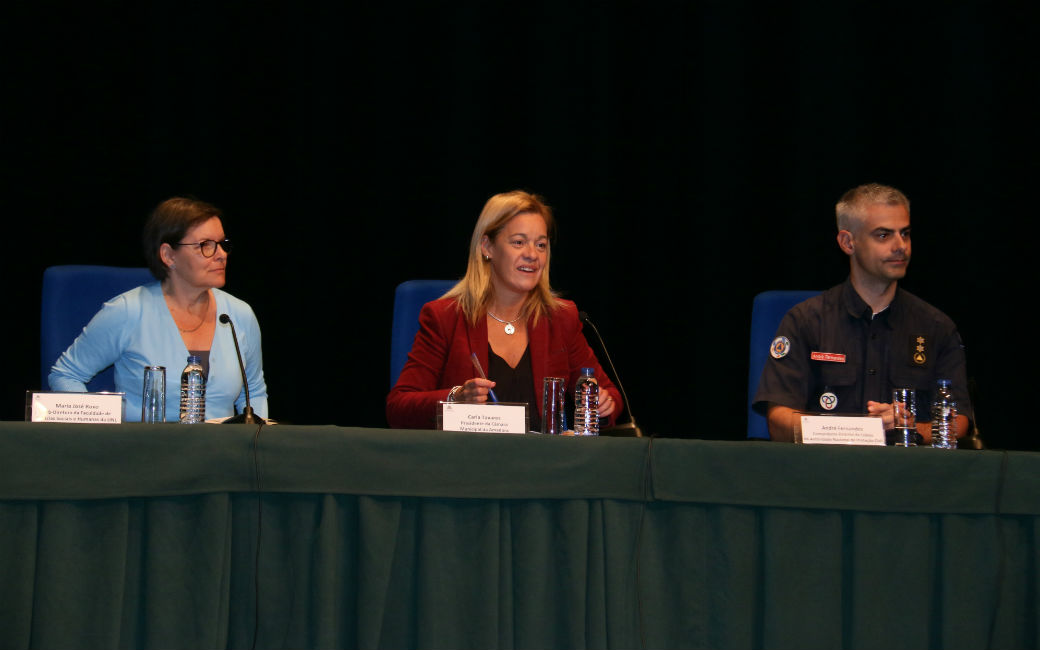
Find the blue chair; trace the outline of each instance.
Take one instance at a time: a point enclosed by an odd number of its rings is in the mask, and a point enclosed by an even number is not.
[[[751,322],[747,405],[748,411],[748,439],[770,439],[766,418],[752,410],[751,406],[770,347],[782,318],[791,307],[821,292],[810,290],[763,291],[754,297]]]
[[[456,284],[454,280],[411,280],[401,283],[395,290],[391,339],[390,380],[390,388],[394,386],[406,362],[419,328],[418,318],[422,307],[425,303],[439,298]]]
[[[100,309],[104,302],[132,288],[154,281],[153,277],[147,268],[129,268],[82,265],[65,265],[48,267],[43,274],[40,340],[41,386],[45,390],[49,389],[47,378],[54,363],[80,333],[84,327]],[[111,366],[97,374],[87,385],[88,392],[115,390],[114,371]]]

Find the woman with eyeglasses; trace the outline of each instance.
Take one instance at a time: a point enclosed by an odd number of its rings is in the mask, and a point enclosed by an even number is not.
[[[245,408],[245,394],[230,325],[219,322],[220,315],[227,314],[236,327],[254,412],[263,418],[268,414],[267,392],[263,374],[260,333],[256,317],[248,304],[219,289],[224,285],[230,243],[223,230],[221,210],[205,202],[177,197],[161,202],[151,214],[142,233],[147,264],[157,282],[135,288],[108,301],[54,365],[48,379],[52,390],[83,392],[93,376],[113,363],[117,391],[126,393],[126,421],[140,420],[144,366],[151,365],[166,366],[166,420],[173,423],[179,419],[179,377],[189,354],[200,356],[207,376],[206,395],[206,419],[228,417]]]

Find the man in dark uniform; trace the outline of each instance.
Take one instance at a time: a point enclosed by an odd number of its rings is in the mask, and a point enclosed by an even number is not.
[[[772,440],[793,441],[797,411],[881,415],[886,430],[893,428],[892,389],[905,386],[916,390],[918,432],[930,443],[929,405],[938,379],[951,379],[953,394],[958,403],[957,436],[963,436],[968,431],[970,410],[963,347],[955,325],[946,315],[915,296],[897,287],[898,280],[905,276],[911,253],[909,202],[903,193],[892,187],[869,183],[848,191],[837,204],[838,245],[850,260],[850,276],[845,282],[793,307],[783,318],[771,347],[754,400],[754,409],[766,415]]]

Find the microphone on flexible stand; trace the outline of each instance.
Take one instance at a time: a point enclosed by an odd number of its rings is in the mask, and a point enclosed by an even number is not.
[[[607,428],[601,430],[601,435],[614,436],[628,436],[643,437],[643,434],[637,424],[628,398],[619,375],[606,347],[603,339],[595,325],[589,318],[587,312],[579,311],[579,319],[591,327],[604,353],[615,379],[624,401],[630,422]]]
[[[241,423],[250,424],[264,424],[263,419],[255,415],[250,403],[249,388],[235,328],[233,323],[228,315],[225,313],[219,316],[220,323],[231,325],[232,334],[245,392],[246,405],[242,413],[227,419],[222,423],[227,424],[237,424]]]

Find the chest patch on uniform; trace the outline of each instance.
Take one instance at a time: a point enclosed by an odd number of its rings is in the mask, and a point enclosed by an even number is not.
[[[911,338],[911,358],[914,365],[924,365],[927,361],[927,356],[928,352],[926,348],[927,346],[926,338],[920,334]]]
[[[846,362],[846,354],[822,352],[813,351],[810,356],[811,360],[818,361],[842,363]]]
[[[789,339],[783,336],[778,336],[773,341],[770,347],[770,355],[775,359],[779,359],[785,357],[790,351],[791,345]]]
[[[837,396],[832,392],[826,392],[820,395],[819,402],[822,408],[829,411],[836,408],[838,401]]]

